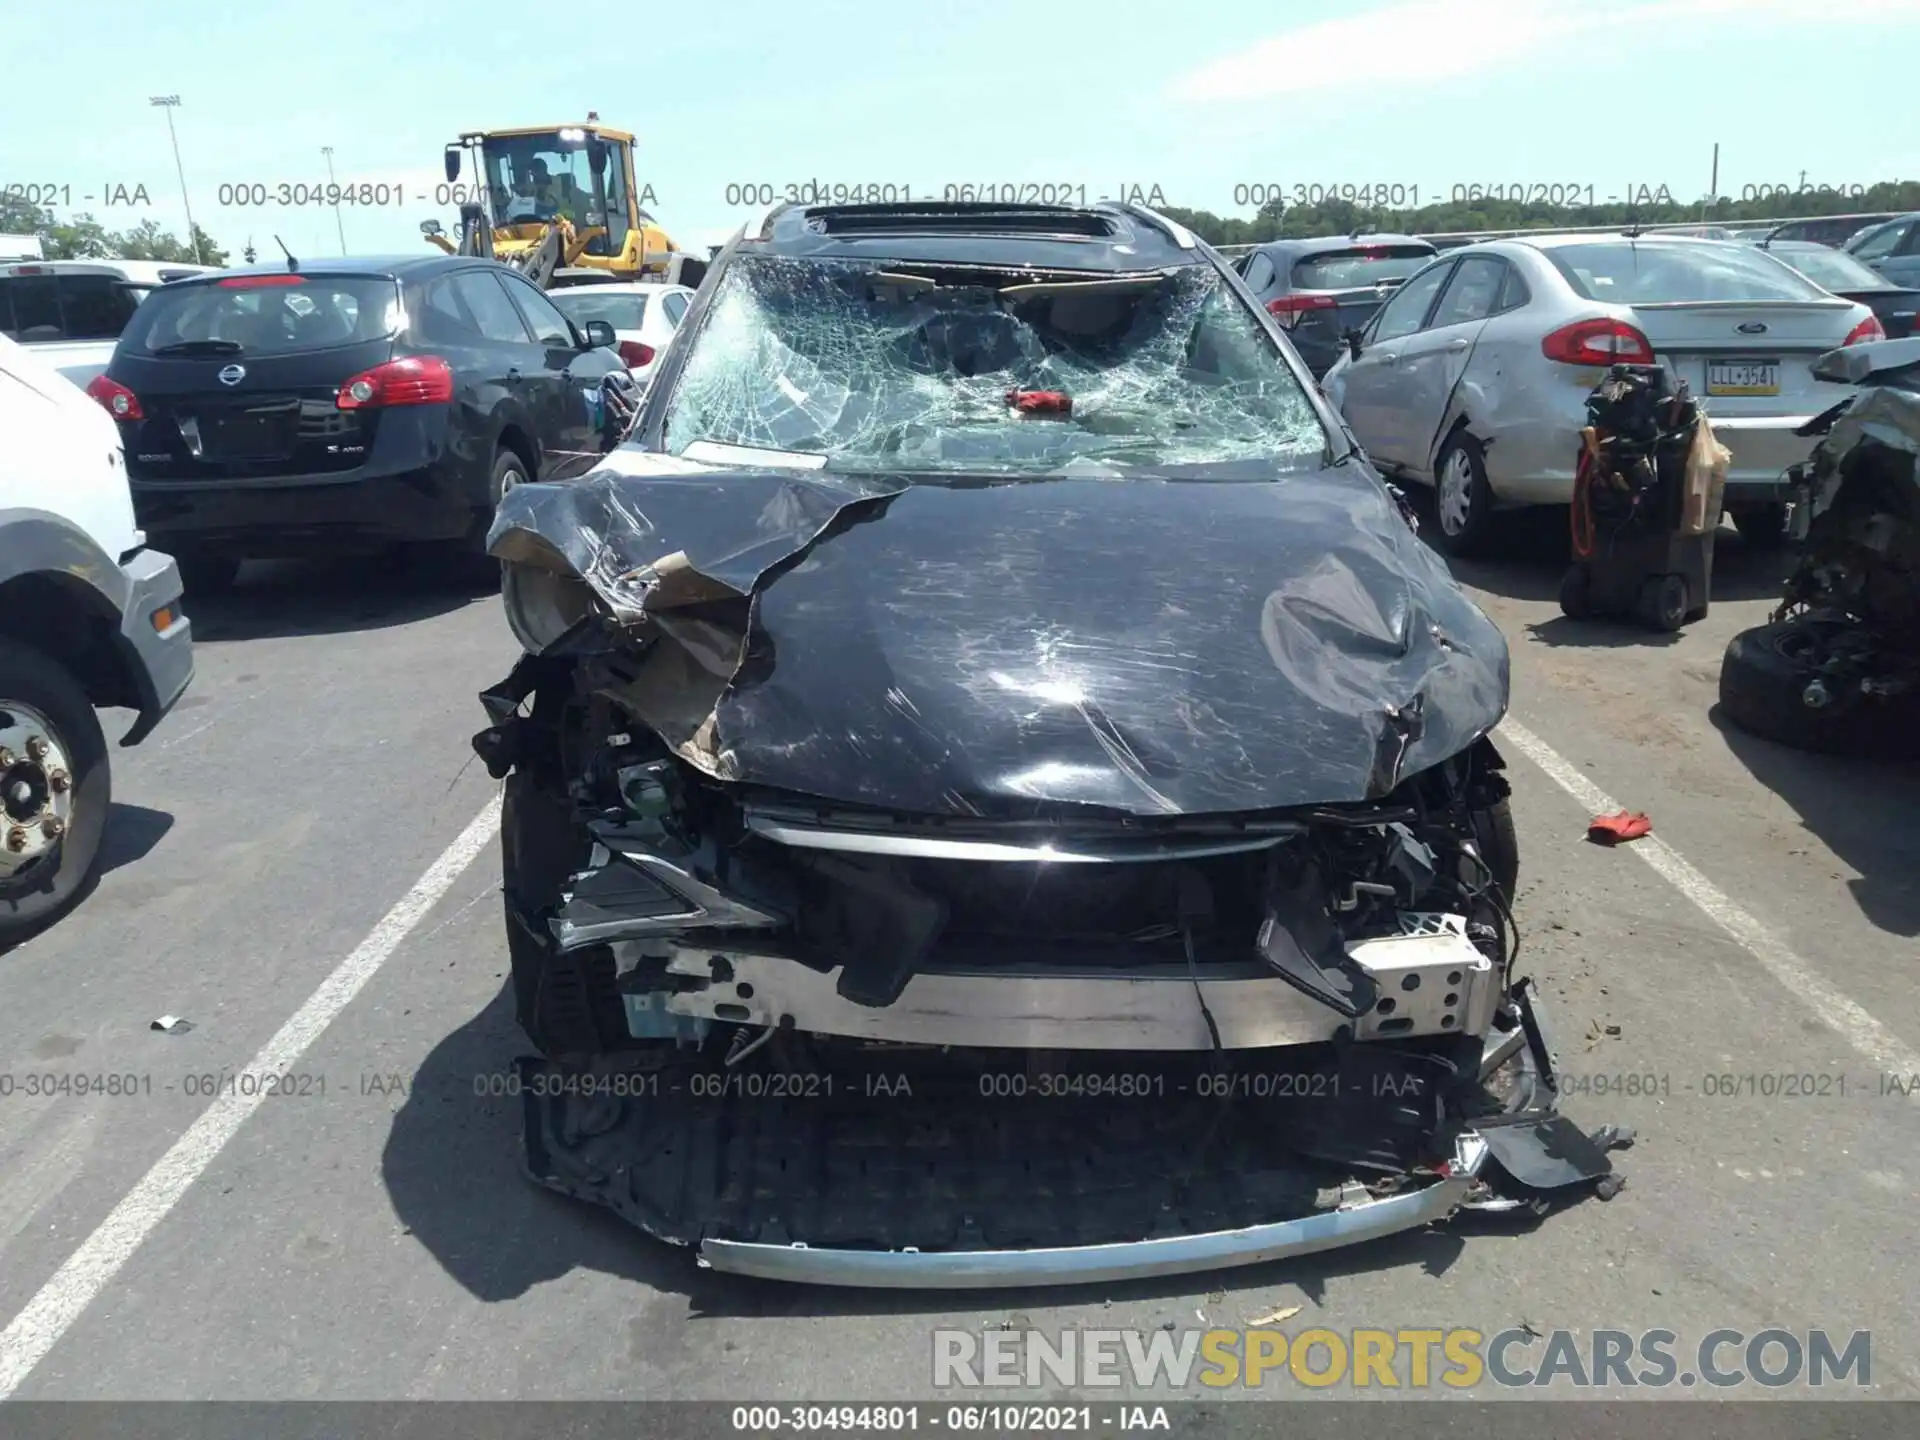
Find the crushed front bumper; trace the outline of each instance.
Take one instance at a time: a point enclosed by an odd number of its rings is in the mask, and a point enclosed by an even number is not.
[[[1105,1282],[1211,1271],[1315,1253],[1417,1229],[1447,1219],[1468,1199],[1488,1150],[1476,1132],[1463,1134],[1447,1174],[1415,1192],[1345,1204],[1326,1212],[1290,1220],[1207,1233],[1079,1247],[931,1252],[854,1250],[705,1239],[698,1250],[702,1268],[766,1279],[843,1287],[956,1289]]]
[[[530,1058],[520,1062],[528,1174],[542,1185],[610,1208],[654,1237],[691,1248],[703,1269],[827,1286],[933,1289],[1101,1282],[1216,1270],[1339,1248],[1440,1223],[1462,1209],[1543,1211],[1555,1196],[1618,1188],[1606,1150],[1620,1137],[1582,1134],[1557,1108],[1551,1049],[1530,984],[1515,987],[1473,1080],[1483,1098],[1465,1115],[1433,1089],[1403,1101],[1408,1075],[1441,1072],[1393,1045],[1359,1044],[1340,1052],[1344,1087],[1305,1094],[1306,1047],[1282,1047],[1226,1073],[1254,1078],[1238,1088],[1192,1084],[1207,1068],[1154,1070],[1140,1056],[1079,1052],[1079,1075],[1101,1066],[1106,1099],[1064,1102],[1038,1098],[1053,1062],[1011,1056],[938,1092],[894,1079],[902,1049],[874,1050],[863,1080],[741,1070],[581,1073]],[[1296,1103],[1257,1103],[1262,1080],[1273,1092],[1287,1075]],[[1131,1101],[1112,1078],[1133,1074]],[[1150,1088],[1137,1080],[1147,1073],[1168,1077]]]

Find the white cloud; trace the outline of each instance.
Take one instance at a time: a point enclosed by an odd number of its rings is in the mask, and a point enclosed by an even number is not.
[[[1498,68],[1581,32],[1604,28],[1617,35],[1682,20],[1739,17],[1744,21],[1831,22],[1835,15],[1833,0],[1640,0],[1607,6],[1598,0],[1411,0],[1283,32],[1174,78],[1167,89],[1171,99],[1190,102],[1236,101],[1351,87],[1359,76],[1368,84],[1414,84],[1449,80]],[[1920,19],[1920,0],[1840,0],[1840,14],[1849,20],[1901,16]]]

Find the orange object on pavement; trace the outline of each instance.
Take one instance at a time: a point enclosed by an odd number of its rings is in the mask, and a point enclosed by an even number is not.
[[[1593,843],[1611,845],[1640,838],[1650,833],[1652,828],[1650,817],[1645,813],[1623,811],[1597,817],[1589,823],[1588,838]]]

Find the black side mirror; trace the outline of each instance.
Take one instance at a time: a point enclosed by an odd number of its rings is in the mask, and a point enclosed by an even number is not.
[[[596,179],[604,176],[608,160],[608,145],[596,136],[588,142],[588,156],[591,172]]]
[[[611,324],[602,320],[591,320],[586,322],[582,328],[585,336],[587,348],[613,348],[616,343],[616,332]]]
[[[462,163],[462,154],[459,145],[450,145],[446,147],[444,158],[444,168],[446,180],[450,183],[457,181],[460,174]]]
[[[1349,329],[1343,334],[1350,360],[1358,360],[1362,351],[1362,332],[1357,329]]]

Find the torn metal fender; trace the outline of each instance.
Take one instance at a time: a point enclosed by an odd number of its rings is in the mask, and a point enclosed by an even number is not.
[[[636,624],[664,610],[749,595],[772,568],[804,552],[850,507],[872,504],[905,490],[906,482],[821,472],[747,473],[675,460],[635,449],[620,449],[577,482],[519,485],[502,498],[488,540],[488,552],[504,561],[533,565],[579,576],[595,591],[617,623]]]
[[[1827,442],[1835,451],[1844,452],[1869,439],[1910,454],[1920,455],[1920,393],[1884,386],[1867,386],[1834,425]]]

